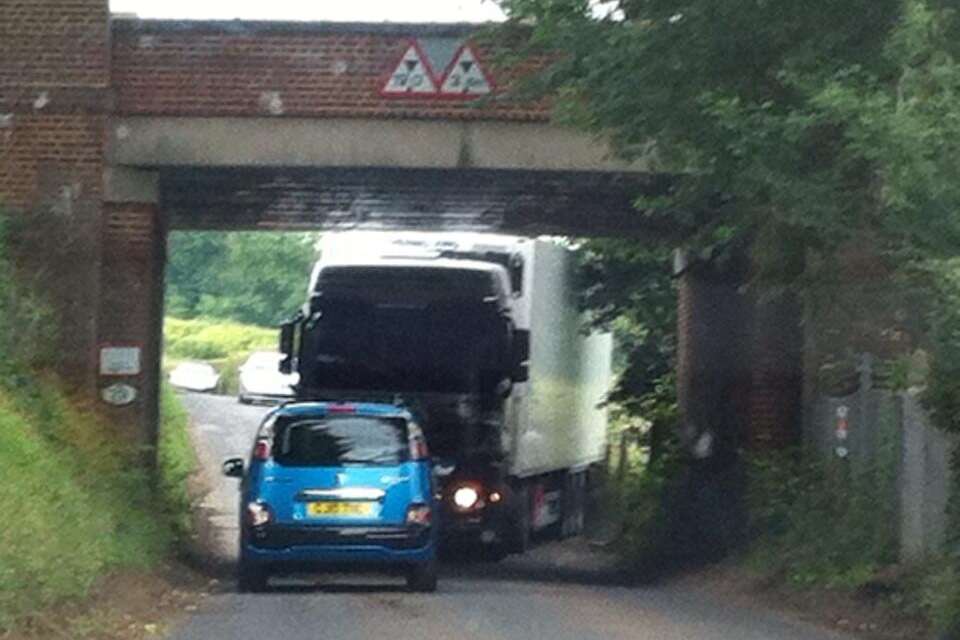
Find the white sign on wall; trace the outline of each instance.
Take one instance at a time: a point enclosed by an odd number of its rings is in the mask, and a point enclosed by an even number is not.
[[[134,346],[111,346],[100,348],[100,374],[106,376],[126,376],[139,375],[141,371],[141,348]]]

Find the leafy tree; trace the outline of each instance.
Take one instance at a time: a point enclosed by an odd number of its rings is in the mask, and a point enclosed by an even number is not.
[[[303,303],[311,264],[316,259],[314,234],[300,233],[247,232],[213,233],[197,232],[171,234],[167,279],[168,283],[167,296],[168,314],[187,318],[205,316],[267,326],[275,324],[287,317]]]
[[[828,258],[850,241],[868,242],[894,266],[917,257],[953,253],[960,237],[956,214],[960,198],[956,152],[960,145],[960,70],[955,59],[959,44],[957,16],[949,0],[816,0],[800,3],[783,0],[623,0],[598,4],[583,0],[501,0],[501,4],[526,39],[527,50],[556,61],[531,86],[559,95],[557,113],[568,121],[607,136],[623,157],[648,159],[654,169],[684,175],[667,197],[638,202],[647,216],[667,216],[690,231],[688,246],[697,250],[721,247],[732,237],[754,237],[755,282],[775,286],[794,285],[799,272],[791,267],[811,253]]]
[[[645,159],[654,170],[679,176],[668,195],[638,200],[638,216],[668,220],[686,232],[685,248],[706,260],[723,260],[733,247],[749,246],[751,287],[762,300],[797,292],[807,306],[812,330],[831,333],[819,344],[885,349],[888,336],[914,332],[910,347],[924,340],[922,315],[936,315],[936,307],[918,305],[916,291],[932,292],[925,264],[955,255],[960,244],[960,99],[960,20],[952,0],[813,0],[801,3],[784,0],[621,0],[599,3],[586,0],[500,0],[511,20],[500,33],[516,42],[524,55],[535,54],[552,61],[547,70],[531,79],[525,89],[553,94],[558,118],[606,137],[623,158]],[[623,256],[620,243],[597,248],[607,261],[619,262]],[[644,290],[642,275],[635,291]]]
[[[594,327],[613,331],[617,345],[617,381],[608,399],[615,409],[627,416],[642,417],[652,422],[647,435],[652,457],[656,458],[662,451],[664,440],[673,427],[677,417],[676,397],[673,373],[675,352],[676,296],[670,270],[669,253],[663,249],[651,248],[635,242],[613,239],[596,239],[585,242],[581,252],[580,276],[581,306],[589,311]]]

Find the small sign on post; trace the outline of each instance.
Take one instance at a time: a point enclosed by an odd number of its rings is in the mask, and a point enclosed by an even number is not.
[[[840,458],[846,458],[849,454],[849,450],[846,444],[849,434],[849,421],[848,423],[849,408],[845,405],[839,405],[836,410],[836,414],[837,420],[835,430],[835,435],[838,445],[835,449],[836,455]]]
[[[100,376],[133,376],[141,374],[141,348],[137,346],[107,346],[100,349]]]
[[[138,392],[136,388],[130,385],[121,383],[116,383],[101,390],[101,397],[103,401],[114,406],[125,406],[133,403],[138,398]]]

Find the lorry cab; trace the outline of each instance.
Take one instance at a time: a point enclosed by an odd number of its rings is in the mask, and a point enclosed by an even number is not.
[[[436,587],[434,504],[431,467],[423,435],[407,410],[387,404],[306,402],[288,404],[268,414],[259,430],[246,469],[241,458],[225,461],[224,474],[241,478],[240,554],[238,579],[241,590],[259,590],[265,587],[270,574],[377,567],[405,572],[409,588],[432,592]]]

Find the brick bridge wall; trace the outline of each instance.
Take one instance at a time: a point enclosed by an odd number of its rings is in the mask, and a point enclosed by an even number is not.
[[[95,353],[99,282],[104,132],[109,104],[110,60],[107,0],[6,0],[0,15],[0,202],[33,218],[17,254],[24,272],[36,275],[60,311],[60,366],[68,378],[88,386],[94,381],[89,367]]]
[[[549,103],[475,102],[426,98],[384,98],[379,90],[411,42],[411,31],[422,40],[463,39],[469,32],[466,26],[315,25],[290,23],[187,23],[110,20],[107,0],[7,0],[0,16],[0,199],[32,220],[32,228],[41,230],[22,244],[20,253],[26,270],[47,273],[46,284],[62,318],[62,368],[67,377],[92,391],[120,381],[145,391],[134,404],[112,411],[120,419],[138,423],[146,445],[155,437],[165,224],[155,199],[112,194],[105,189],[106,131],[112,116],[270,117],[478,120],[544,122],[549,119]],[[742,327],[733,308],[721,309],[731,286],[682,286],[681,291],[681,398],[702,393],[704,381],[719,373],[703,365],[717,354],[718,334],[731,326]],[[143,369],[139,374],[105,379],[97,373],[97,353],[103,344],[137,344],[143,348]],[[511,69],[494,69],[495,88],[502,89],[540,64],[532,60]],[[731,379],[709,381],[709,388],[750,385],[739,365]],[[759,400],[734,405],[731,416],[766,407]],[[479,44],[475,50],[489,71],[496,56]],[[776,346],[775,334],[766,342]]]
[[[168,22],[117,21],[113,25],[113,68],[117,113],[127,115],[220,116],[264,116],[465,119],[547,121],[549,105],[498,101],[483,106],[464,100],[439,100],[432,97],[410,98],[384,98],[381,93],[384,83],[410,45],[414,31],[420,41],[464,39],[472,30],[461,25],[398,26],[276,23]],[[495,69],[494,84],[502,90],[537,67],[536,59],[517,66]],[[486,47],[476,46],[476,53],[487,68],[493,69],[495,54]]]

